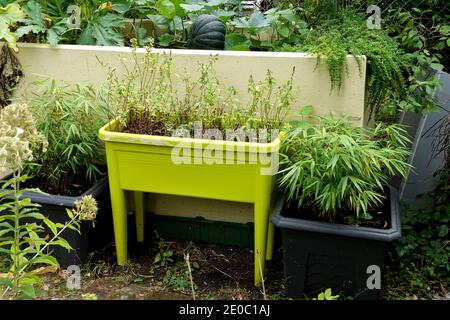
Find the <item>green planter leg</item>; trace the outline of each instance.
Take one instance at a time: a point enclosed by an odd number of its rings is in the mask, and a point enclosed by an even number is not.
[[[272,181],[272,177],[259,175],[257,178],[254,203],[254,216],[255,224],[254,246],[255,264],[254,262],[255,270],[255,286],[261,286],[265,269],[266,251],[267,244],[269,240],[268,233],[269,214],[271,199],[267,195],[271,195]]]
[[[114,155],[114,151],[112,148],[106,147],[109,183],[110,187],[111,200],[113,219],[114,230],[117,260],[118,265],[125,265],[127,262],[127,211],[125,191],[121,189],[118,168]]]
[[[116,247],[117,260],[118,264],[124,266],[127,262],[127,228],[126,201],[124,191],[118,188],[114,190],[110,187],[112,207],[114,226],[114,231]]]
[[[143,192],[140,192],[136,191],[132,193],[134,194],[135,212],[136,227],[137,241],[139,242],[143,242],[144,240],[144,201]]]
[[[127,204],[125,195],[125,191],[121,189],[118,179],[119,175],[110,173],[115,170],[115,166],[108,164],[109,188],[111,195],[111,206],[113,215],[114,227],[114,236],[116,244],[117,262],[118,265],[123,266],[127,263]]]

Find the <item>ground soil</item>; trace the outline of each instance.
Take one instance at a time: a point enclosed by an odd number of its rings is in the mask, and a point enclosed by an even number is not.
[[[285,294],[283,282],[282,259],[280,250],[275,251],[274,260],[267,262],[265,277],[265,290],[257,288],[253,285],[253,251],[249,248],[182,241],[163,241],[173,252],[172,261],[163,266],[154,262],[155,255],[160,249],[160,238],[141,245],[130,243],[129,248],[130,259],[128,264],[122,268],[115,263],[115,249],[112,243],[101,251],[93,253],[90,261],[81,267],[81,289],[67,289],[68,274],[63,269],[51,270],[42,276],[45,283],[39,288],[45,292],[38,298],[57,300],[61,299],[78,300],[102,299],[111,300],[179,300],[193,299],[184,256],[189,253],[189,259],[193,268],[192,274],[195,285],[195,295],[197,300],[230,300],[277,299],[289,299]],[[382,299],[422,299],[404,289],[410,286],[397,272],[394,266],[387,265],[383,280]],[[450,289],[441,284],[430,284],[429,299],[450,300]],[[165,276],[170,269],[178,275],[173,279],[184,279],[184,282],[168,282]],[[340,299],[351,299],[351,297],[340,297]],[[304,298],[311,299],[317,295]]]
[[[112,244],[100,252],[95,252],[89,262],[82,267],[82,282],[80,290],[67,289],[68,274],[63,270],[46,274],[44,284],[42,288],[45,292],[39,299],[117,299],[121,300],[136,299],[161,299],[168,300],[189,299],[193,298],[188,275],[185,255],[189,253],[189,259],[191,263],[196,299],[229,299],[236,300],[261,299],[265,296],[269,299],[277,299],[286,298],[283,293],[281,256],[278,251],[272,262],[268,262],[266,268],[265,292],[253,286],[253,251],[248,248],[210,244],[194,244],[184,241],[165,241],[173,252],[172,261],[163,266],[159,263],[154,263],[154,258],[159,249],[157,239],[153,244],[135,245],[130,246],[130,260],[127,266],[121,267],[115,263],[115,251]],[[169,270],[176,275],[171,282],[164,278]]]

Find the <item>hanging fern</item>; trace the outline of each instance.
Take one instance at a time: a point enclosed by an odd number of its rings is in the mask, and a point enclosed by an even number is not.
[[[325,62],[330,74],[331,90],[340,90],[347,70],[347,62],[346,57],[349,53],[354,56],[361,71],[361,64],[360,55],[366,55],[368,63],[368,106],[370,110],[370,117],[377,113],[381,106],[385,104],[388,100],[398,98],[405,94],[405,78],[404,74],[405,62],[404,54],[398,47],[397,43],[383,30],[372,30],[367,28],[366,21],[364,16],[352,10],[342,9],[336,19],[326,20],[305,35],[304,39],[294,48],[283,48],[289,50],[310,52],[317,55],[317,64]]]
[[[342,44],[343,40],[341,34],[335,31],[332,31],[319,37],[313,46],[309,46],[306,50],[311,53],[317,55],[317,60],[316,67],[323,62],[324,59],[330,74],[331,90],[340,89],[342,84],[344,73],[348,71],[346,61],[347,51],[344,45]]]

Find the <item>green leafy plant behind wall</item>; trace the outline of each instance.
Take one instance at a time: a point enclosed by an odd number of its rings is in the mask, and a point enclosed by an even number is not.
[[[321,21],[295,45],[283,44],[280,49],[292,51],[305,51],[318,55],[318,63],[325,63],[330,73],[331,90],[340,90],[346,73],[346,55],[351,54],[359,61],[358,56],[363,55],[367,56],[368,76],[368,99],[367,103],[370,110],[370,121],[377,116],[394,116],[403,111],[409,110],[420,113],[432,112],[436,107],[436,103],[432,93],[438,86],[437,78],[424,79],[423,74],[428,66],[437,70],[441,65],[430,60],[422,59],[418,64],[416,56],[405,53],[394,38],[390,37],[386,30],[368,29],[365,16],[352,9],[343,9],[337,12],[336,18]]]
[[[75,1],[58,0],[54,1],[32,0],[23,3],[21,7],[26,16],[20,21],[21,25],[16,31],[16,37],[22,41],[37,42],[47,42],[52,45],[60,43],[73,43],[89,45],[124,45],[123,35],[119,32],[124,26],[123,18],[114,8],[109,2],[104,2],[97,0],[83,0]],[[76,10],[73,6],[77,6]]]
[[[16,45],[16,34],[12,31],[12,27],[18,22],[25,16],[19,5],[16,3],[11,3],[4,6],[0,6],[0,41],[5,41],[9,46],[15,50],[17,50]]]

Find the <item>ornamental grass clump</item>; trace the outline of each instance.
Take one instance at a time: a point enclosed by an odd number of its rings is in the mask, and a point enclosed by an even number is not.
[[[381,205],[385,197],[383,190],[393,175],[405,175],[410,167],[406,162],[409,155],[407,147],[408,139],[405,131],[400,125],[392,125],[378,124],[375,128],[370,129],[351,126],[345,119],[336,119],[319,117],[317,126],[297,127],[286,133],[280,152],[279,186],[286,190],[288,201],[296,203],[299,207],[313,212],[321,217],[326,217],[331,219],[339,213],[354,213],[358,219],[360,216],[368,218],[371,209]]]
[[[96,90],[92,86],[79,84],[72,88],[66,83],[59,83],[49,77],[34,83],[34,96],[29,99],[30,110],[35,118],[36,125],[49,142],[46,152],[38,155],[32,165],[26,166],[25,171],[32,179],[30,184],[48,193],[73,196],[77,196],[98,180],[106,170],[103,146],[97,138],[98,131],[107,119],[107,113],[102,100],[102,93]]]

